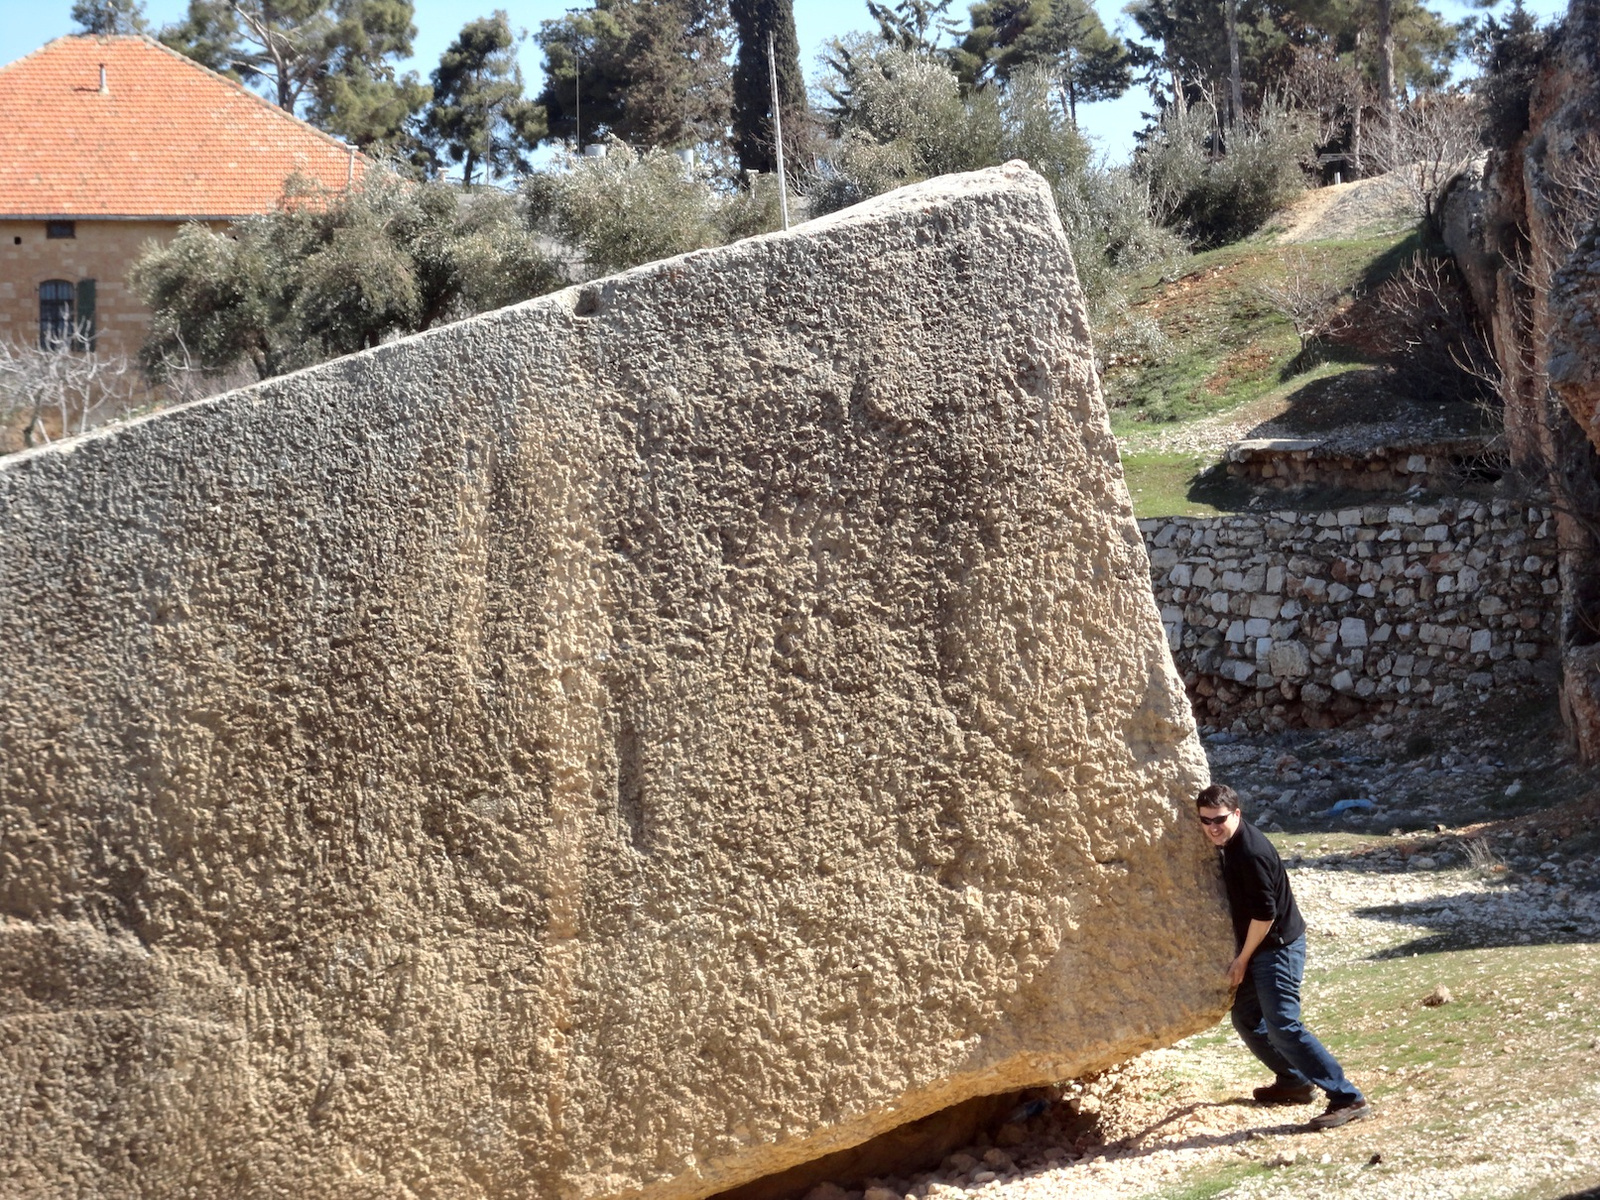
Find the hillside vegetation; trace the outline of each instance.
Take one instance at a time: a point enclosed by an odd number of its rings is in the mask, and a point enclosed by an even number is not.
[[[1259,234],[1147,273],[1133,281],[1127,315],[1099,337],[1103,384],[1138,516],[1204,515],[1245,505],[1252,497],[1220,481],[1216,468],[1229,444],[1248,437],[1325,435],[1353,427],[1433,425],[1447,431],[1481,428],[1485,410],[1458,387],[1442,386],[1405,369],[1410,334],[1398,330],[1395,306],[1410,306],[1416,322],[1437,321],[1427,310],[1439,297],[1415,294],[1416,262],[1444,275],[1445,303],[1459,303],[1441,249],[1428,243],[1421,226],[1380,178],[1307,193]]]

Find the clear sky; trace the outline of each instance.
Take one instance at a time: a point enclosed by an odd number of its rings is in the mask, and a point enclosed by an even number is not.
[[[515,25],[531,31],[571,7],[583,7],[577,0],[481,0],[480,4],[464,4],[459,0],[415,0],[417,34],[414,57],[405,66],[426,77],[436,64],[441,53],[465,22],[503,6]],[[72,32],[71,0],[0,0],[0,63],[13,61],[54,37]],[[815,74],[817,53],[830,38],[870,26],[863,0],[795,0],[795,11],[802,49],[802,65],[809,81]],[[1139,113],[1151,105],[1143,89],[1135,89],[1116,101],[1079,106],[1080,126],[1112,161],[1123,161],[1131,150],[1133,133],[1144,123]],[[188,0],[147,0],[147,15],[156,27],[182,18]],[[542,81],[541,56],[536,46],[528,44],[521,55],[530,92],[537,92]],[[1120,12],[1122,0],[1094,0],[1108,28],[1132,25]],[[1524,0],[1529,10],[1546,19],[1566,10],[1565,0]],[[1472,10],[1459,0],[1441,0],[1433,5],[1453,20]],[[959,0],[951,7],[963,10],[965,0]]]

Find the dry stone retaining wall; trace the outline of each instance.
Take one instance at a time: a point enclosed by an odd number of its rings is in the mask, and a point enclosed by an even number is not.
[[[1140,521],[1151,555],[1153,584],[1171,647],[1200,720],[1209,727],[1280,728],[1290,724],[1319,726],[1423,705],[1449,707],[1504,689],[1551,686],[1556,652],[1559,589],[1554,526],[1550,510],[1507,502],[1447,499],[1425,504],[1382,504],[1324,512],[1279,511],[1208,518],[1165,518]]]

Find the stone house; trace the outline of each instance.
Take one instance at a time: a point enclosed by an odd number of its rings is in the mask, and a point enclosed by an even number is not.
[[[168,240],[189,220],[218,225],[274,207],[289,176],[297,172],[330,186],[343,187],[361,173],[367,162],[353,149],[239,85],[145,36],[63,36],[0,69],[0,340],[39,346],[69,340],[75,348],[133,356],[140,347],[150,317],[126,284],[129,270],[148,242]]]

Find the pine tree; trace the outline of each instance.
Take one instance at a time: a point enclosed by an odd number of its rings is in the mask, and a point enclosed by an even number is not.
[[[1064,106],[1075,128],[1077,104],[1116,99],[1132,84],[1132,63],[1127,47],[1109,34],[1089,0],[1052,0],[1047,14],[1019,38],[1007,69],[1026,64],[1043,66],[1057,79]]]
[[[496,10],[492,16],[469,22],[442,55],[439,67],[432,73],[433,99],[424,120],[425,136],[449,161],[463,164],[463,180],[469,187],[480,165],[491,178],[528,169],[527,154],[547,133],[544,108],[524,96],[524,81],[516,57],[517,39],[505,10]]]
[[[413,0],[346,0],[335,7],[336,23],[331,40],[331,52],[322,76],[315,81],[308,118],[330,132],[368,150],[403,154],[415,144],[406,130],[414,117],[431,98],[431,90],[413,71],[397,76],[393,61],[410,54],[415,34]]]
[[[733,148],[742,169],[766,172],[776,171],[776,144],[774,140],[768,53],[769,35],[772,40],[789,173],[796,173],[803,167],[793,149],[801,145],[808,111],[791,0],[730,0],[730,10],[739,43],[732,78]]]
[[[86,34],[113,35],[125,35],[143,33],[148,28],[143,0],[75,0],[70,17]]]
[[[969,7],[970,25],[950,55],[952,66],[965,87],[982,87],[995,78],[1004,78],[1012,67],[1029,60],[1024,56],[1029,34],[1045,20],[1050,11],[1048,0],[980,0]]]
[[[1543,28],[1520,0],[1514,0],[1512,10],[1501,20],[1492,15],[1468,19],[1462,29],[1469,56],[1482,70],[1475,88],[1483,101],[1487,120],[1486,141],[1498,149],[1509,149],[1528,127],[1530,97],[1537,74],[1546,57],[1553,34],[1550,28]]]
[[[913,53],[934,53],[943,38],[957,30],[958,23],[946,15],[954,0],[901,0],[892,6],[882,0],[866,0],[868,15],[878,24],[880,33],[886,42]]]
[[[1282,85],[1302,51],[1311,50],[1330,58],[1354,58],[1367,82],[1380,93],[1384,75],[1392,71],[1393,95],[1409,89],[1440,87],[1447,82],[1458,43],[1457,29],[1418,0],[1237,0],[1236,30],[1244,114],[1253,114],[1266,96]],[[1160,65],[1147,81],[1164,104],[1182,107],[1205,98],[1220,99],[1233,90],[1227,22],[1218,19],[1223,6],[1215,0],[1133,0],[1127,10],[1150,45],[1138,48],[1143,62]],[[1390,14],[1389,54],[1385,55],[1378,33],[1384,9]]]
[[[728,22],[726,0],[595,0],[593,6],[544,23],[536,39],[545,53],[546,84],[538,99],[546,110],[551,138],[592,140],[610,134],[639,147],[685,147],[721,141],[729,119]],[[582,130],[577,128],[581,100]]]
[[[393,61],[409,56],[415,34],[412,0],[190,0],[186,20],[161,30],[161,41],[207,66],[263,90],[276,104],[364,147],[390,148],[400,143],[405,124],[427,98],[426,88],[413,73],[396,78]]]

